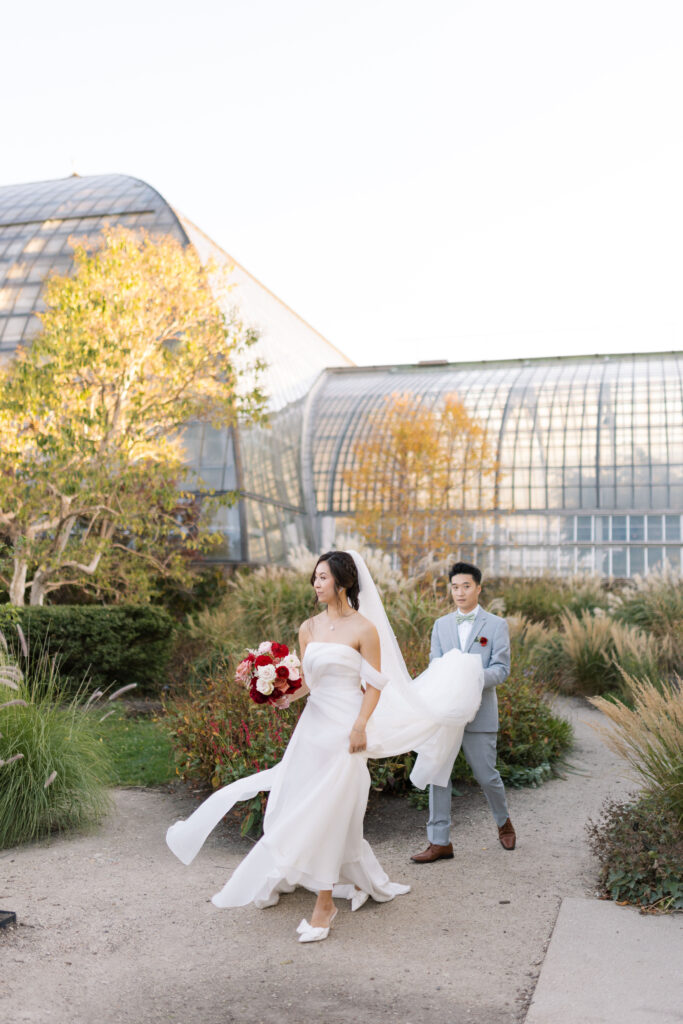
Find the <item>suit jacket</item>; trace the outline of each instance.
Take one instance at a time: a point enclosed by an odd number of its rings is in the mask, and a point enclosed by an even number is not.
[[[496,687],[505,681],[510,671],[510,646],[508,626],[505,619],[485,611],[480,607],[471,629],[465,653],[476,653],[481,656],[484,668],[484,686],[480,708],[472,722],[467,725],[465,732],[498,732],[498,707]],[[436,620],[432,631],[430,660],[439,657],[452,648],[461,649],[455,611]],[[484,646],[474,640],[486,638],[487,642]]]

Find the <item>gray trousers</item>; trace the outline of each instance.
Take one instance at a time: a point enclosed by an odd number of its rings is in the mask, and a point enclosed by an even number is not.
[[[477,732],[464,732],[462,750],[476,780],[481,787],[488,802],[497,825],[501,827],[509,816],[503,783],[496,766],[497,733]],[[450,840],[452,784],[445,786],[429,785],[429,816],[427,831],[429,842],[438,845],[448,845]]]

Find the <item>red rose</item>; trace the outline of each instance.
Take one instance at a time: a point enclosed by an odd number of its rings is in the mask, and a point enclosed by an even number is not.
[[[261,693],[254,687],[250,692],[251,699],[258,704],[264,704],[269,702],[269,697],[266,695]]]
[[[283,665],[276,667],[276,677],[283,679],[287,679],[289,676],[289,671],[287,667]]]
[[[273,642],[271,646],[271,651],[274,658],[282,658],[286,657],[289,653],[289,649],[287,645]]]
[[[263,654],[256,657],[254,663],[257,667],[269,664],[273,664],[273,659],[269,655]]]
[[[483,647],[487,646],[488,642],[487,638],[483,636],[479,638],[479,642],[482,647]]]
[[[244,660],[248,661],[252,663],[255,661],[256,656],[253,652],[249,652]]]
[[[302,681],[299,677],[298,679],[289,679],[289,685],[286,692],[289,693],[293,693],[297,691],[302,685]]]

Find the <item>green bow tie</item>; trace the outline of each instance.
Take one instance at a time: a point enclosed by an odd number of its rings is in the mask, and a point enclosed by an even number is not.
[[[459,625],[464,622],[473,622],[475,619],[477,613],[473,612],[467,614],[463,614],[459,612],[456,612],[456,624]]]

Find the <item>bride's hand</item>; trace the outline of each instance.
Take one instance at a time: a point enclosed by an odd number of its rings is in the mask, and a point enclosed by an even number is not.
[[[366,732],[364,727],[356,725],[351,731],[350,738],[349,752],[353,753],[365,750],[367,746]]]
[[[290,695],[286,694],[274,702],[274,706],[282,710],[286,709],[290,706],[291,700]]]

